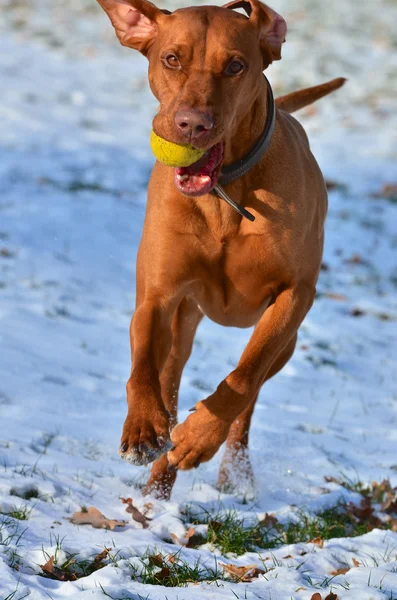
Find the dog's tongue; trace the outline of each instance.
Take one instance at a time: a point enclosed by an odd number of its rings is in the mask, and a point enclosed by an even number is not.
[[[197,196],[203,195],[211,191],[216,183],[216,171],[222,159],[222,148],[219,143],[207,151],[200,160],[188,167],[179,167],[175,169],[175,183],[177,188],[186,195]]]

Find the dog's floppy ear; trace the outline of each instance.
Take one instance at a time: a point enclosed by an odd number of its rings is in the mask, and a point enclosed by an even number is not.
[[[275,60],[280,60],[282,43],[284,43],[287,30],[287,26],[285,20],[277,13],[269,7],[258,0],[235,0],[223,6],[225,8],[234,9],[241,8],[245,11],[249,19],[257,23],[259,31],[259,38],[260,44],[265,53],[268,64]]]
[[[115,29],[117,37],[122,45],[136,49],[145,54],[146,54],[158,33],[158,23],[168,11],[163,12],[153,4],[147,0],[97,0],[109,17]]]

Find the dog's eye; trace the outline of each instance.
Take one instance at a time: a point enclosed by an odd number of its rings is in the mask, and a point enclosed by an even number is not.
[[[175,69],[179,69],[181,65],[179,60],[177,56],[173,54],[167,54],[163,59],[163,63],[169,68]]]
[[[238,60],[233,60],[228,66],[225,71],[225,74],[229,76],[234,76],[239,74],[243,72],[246,68],[246,66],[242,61]]]

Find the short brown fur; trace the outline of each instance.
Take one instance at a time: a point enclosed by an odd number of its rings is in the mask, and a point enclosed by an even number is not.
[[[127,386],[128,413],[123,429],[121,455],[135,464],[146,464],[156,458],[146,490],[168,498],[178,469],[189,469],[211,459],[224,441],[227,445],[218,483],[226,487],[230,482],[231,465],[247,460],[248,431],[256,399],[262,384],[281,369],[293,354],[298,328],[312,305],[322,258],[327,192],[322,174],[312,154],[303,127],[289,114],[341,86],[345,80],[340,79],[277,99],[276,129],[267,152],[250,172],[225,188],[228,194],[255,215],[255,222],[247,221],[211,193],[194,199],[183,195],[174,186],[173,169],[156,162],[150,181],[146,217],[137,260],[137,306],[131,325],[132,370]],[[98,0],[110,16],[122,43],[140,50],[149,58],[149,83],[161,106],[153,124],[157,134],[175,142],[183,142],[172,117],[181,105],[213,112],[215,125],[201,144],[207,149],[222,139],[225,147],[224,163],[229,164],[244,156],[261,133],[267,117],[266,84],[261,71],[280,55],[285,30],[281,18],[276,22],[273,11],[256,0],[241,3],[253,7],[250,19],[228,8],[205,7],[182,9],[168,16],[144,0]],[[182,424],[176,425],[177,397],[182,371],[191,351],[195,331],[204,314],[221,326],[256,327],[236,367]],[[250,66],[240,79],[221,76],[225,63],[238,53]],[[179,54],[183,68],[177,72],[164,68],[161,55],[168,50]]]

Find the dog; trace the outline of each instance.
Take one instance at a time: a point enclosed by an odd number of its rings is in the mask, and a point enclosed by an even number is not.
[[[178,470],[189,470],[212,458],[225,441],[226,447],[219,474],[218,487],[227,489],[239,464],[252,473],[247,449],[250,424],[260,387],[283,368],[294,352],[298,329],[312,305],[321,264],[328,193],[323,176],[311,152],[303,127],[290,114],[344,85],[343,78],[273,99],[271,87],[263,73],[272,62],[280,59],[287,28],[284,18],[258,0],[235,0],[222,7],[210,6],[183,8],[172,13],[144,0],[97,0],[109,16],[121,45],[138,50],[149,59],[149,86],[161,105],[152,123],[155,133],[169,141],[205,150],[204,156],[190,167],[172,168],[156,161],[149,184],[146,217],[137,258],[136,305],[130,328],[132,367],[127,386],[128,412],[123,429],[119,454],[131,464],[142,465],[154,462],[145,492],[168,499]],[[237,365],[209,397],[198,403],[185,421],[177,425],[177,400],[182,371],[191,352],[195,331],[204,315],[220,325],[255,329]]]

